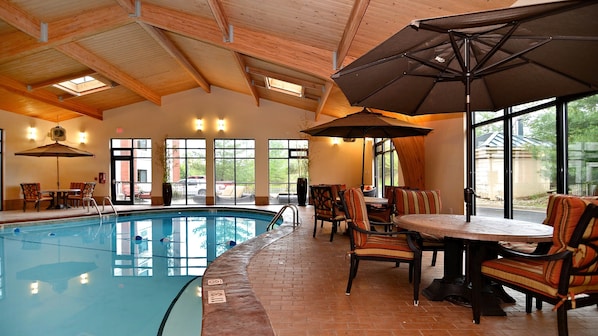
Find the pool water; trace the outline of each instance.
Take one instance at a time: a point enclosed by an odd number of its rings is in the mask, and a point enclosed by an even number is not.
[[[236,245],[264,232],[274,214],[240,210],[202,210],[129,214],[102,220],[98,218],[2,228],[0,235],[0,336],[57,335],[96,336],[145,335],[199,335],[201,328],[201,277],[211,261]],[[185,316],[174,316],[182,311]]]

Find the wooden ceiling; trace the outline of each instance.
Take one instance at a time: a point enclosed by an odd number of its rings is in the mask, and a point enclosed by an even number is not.
[[[212,0],[0,0],[0,109],[50,121],[57,122],[85,115],[102,120],[105,110],[147,100],[159,106],[163,96],[198,87],[208,93],[213,86],[249,95],[258,107],[262,100],[269,100],[314,112],[315,120],[321,114],[339,117],[353,111],[342,93],[330,78],[336,69],[362,55],[401,29],[414,19],[485,10],[511,6],[514,0]],[[51,85],[83,76],[91,75],[108,83],[109,88],[95,93],[79,96],[67,94]],[[306,94],[300,98],[266,89],[265,76],[303,85]]]

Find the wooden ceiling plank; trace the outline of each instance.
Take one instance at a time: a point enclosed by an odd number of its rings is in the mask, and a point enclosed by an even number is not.
[[[92,75],[97,72],[91,69],[86,69],[86,70],[58,77],[53,78],[40,82],[27,84],[28,90],[34,90],[52,85],[66,81],[82,77]]]
[[[7,1],[0,1],[0,19],[8,23],[23,32],[41,41],[42,37],[41,31],[42,24],[41,20],[31,15],[19,7]]]
[[[319,103],[317,109],[315,113],[315,121],[318,121],[319,117],[322,113],[324,107],[332,90],[333,86],[333,84],[329,82],[326,82],[325,87],[324,87],[322,96],[320,98]]]
[[[235,57],[237,65],[238,65],[243,74],[249,89],[255,101],[257,107],[258,106],[259,108],[259,101],[260,97],[259,94],[252,83],[251,78],[248,73],[246,69],[247,67],[242,57],[239,53],[233,51],[233,56]]]
[[[23,39],[22,34],[15,33],[3,35],[0,41],[0,63],[6,62],[48,49],[61,44],[75,41],[134,22],[126,13],[123,8],[117,5],[113,5],[96,9],[49,23],[49,35],[47,43],[40,43],[32,39]]]
[[[346,27],[340,42],[337,49],[336,65],[337,69],[341,68],[346,57],[347,57],[348,51],[361,23],[369,5],[370,0],[356,0],[347,23]]]
[[[231,36],[231,31],[229,27],[228,21],[224,12],[221,5],[220,1],[216,0],[207,0],[209,6],[219,27],[222,32],[223,36],[223,41],[227,42],[231,42],[232,37]]]
[[[78,44],[76,43],[68,43],[56,47],[56,49],[86,66],[94,70],[104,76],[116,82],[141,96],[159,106],[161,105],[161,96],[156,93],[139,81],[106,61],[98,57]]]
[[[191,76],[205,92],[210,93],[211,91],[211,86],[201,73],[193,65],[174,43],[158,28],[146,24],[142,22],[139,22],[140,26],[166,51],[177,61],[182,68],[188,72]]]
[[[278,79],[305,87],[320,90],[322,89],[323,85],[318,83],[314,83],[314,82],[296,78],[294,77],[269,71],[268,70],[260,69],[253,67],[249,67],[248,70],[249,73],[256,75]]]
[[[124,9],[130,14],[128,15],[134,15],[135,13],[135,0],[116,0],[117,3]]]
[[[100,120],[103,120],[103,112],[97,109],[75,101],[62,101],[60,98],[48,91],[43,89],[32,91],[28,90],[26,84],[17,81],[5,76],[0,76],[0,86],[6,90],[25,97],[34,99],[57,107],[65,109]]]
[[[255,32],[239,27],[235,27],[235,37],[233,42],[227,43],[220,39],[220,28],[211,20],[151,4],[143,4],[139,20],[148,24],[195,39],[222,47],[246,55],[258,58],[312,75],[327,81],[331,81],[330,77],[334,71],[331,59],[332,50],[325,50],[263,33]]]

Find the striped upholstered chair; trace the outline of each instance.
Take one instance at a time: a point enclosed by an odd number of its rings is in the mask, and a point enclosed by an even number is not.
[[[348,221],[350,244],[350,268],[346,294],[350,295],[353,280],[356,276],[360,260],[386,261],[396,263],[404,262],[409,264],[409,279],[413,284],[414,305],[418,305],[419,299],[419,286],[421,278],[421,251],[417,241],[418,233],[405,231],[399,232],[386,232],[372,231],[362,190],[358,188],[351,188],[341,192],[341,198]]]
[[[591,200],[578,197],[560,197],[554,200],[554,230],[552,244],[547,254],[523,253],[503,248],[499,249],[500,258],[483,261],[481,268],[481,278],[477,276],[471,278],[475,281],[472,301],[474,321],[480,322],[481,288],[482,281],[492,281],[512,288],[526,294],[526,310],[530,314],[531,298],[535,297],[540,300],[552,304],[557,312],[558,334],[564,336],[568,335],[567,318],[567,310],[598,304],[598,224],[595,220],[598,216],[598,200]]]
[[[440,190],[418,190],[403,188],[394,188],[394,200],[396,216],[398,217],[411,214],[437,214],[441,213],[442,206],[440,194]],[[421,234],[422,239],[421,244],[423,251],[432,251],[433,253],[431,264],[435,267],[438,251],[444,250],[444,237],[438,237],[433,235]]]

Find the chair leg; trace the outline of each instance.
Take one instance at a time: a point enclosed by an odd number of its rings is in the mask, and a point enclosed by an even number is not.
[[[352,285],[353,280],[356,275],[358,266],[358,260],[355,256],[354,254],[351,254],[350,266],[348,282],[346,291],[346,295],[350,295],[350,293]]]
[[[538,310],[542,310],[542,300],[541,300],[538,298],[536,298],[536,309]]]
[[[567,310],[566,303],[562,305],[557,309],[557,318],[558,336],[568,336],[568,329],[567,314]]]
[[[331,231],[330,242],[332,242],[335,234],[336,234],[337,230],[338,222],[336,221],[332,221],[332,226]]]
[[[314,239],[316,237],[317,225],[318,220],[317,217],[316,217],[314,221],[314,226],[313,235]]]
[[[431,264],[431,266],[435,266],[436,265],[438,250],[436,249],[434,249],[433,252]]]
[[[530,294],[526,293],[525,296],[525,310],[527,314],[531,313],[531,309],[533,298],[534,297]]]

